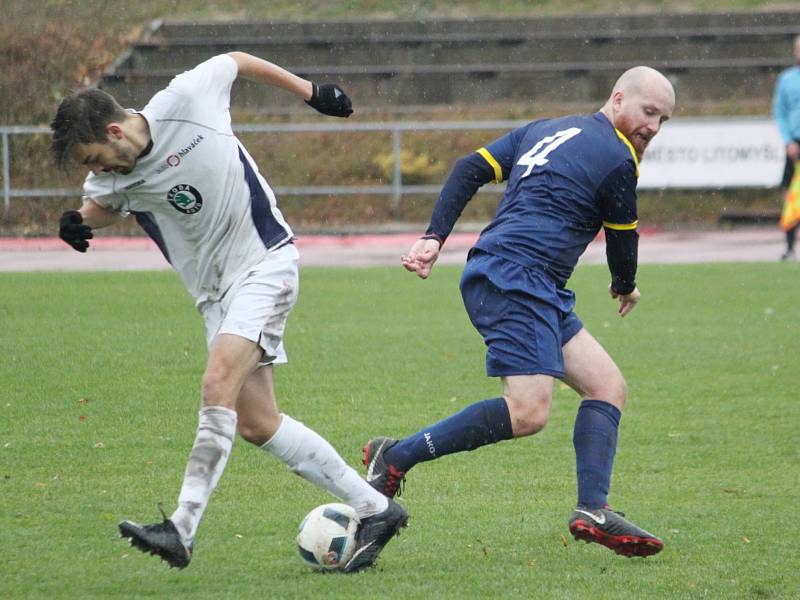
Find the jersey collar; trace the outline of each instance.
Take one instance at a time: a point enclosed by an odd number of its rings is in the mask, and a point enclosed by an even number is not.
[[[614,128],[617,135],[625,144],[628,148],[632,156],[635,165],[635,169],[636,177],[639,178],[639,163],[637,155],[635,150],[631,143],[627,138],[621,131],[616,128]]]
[[[635,150],[631,143],[623,133],[614,126],[608,118],[602,111],[599,111],[594,114],[609,124],[614,130],[621,141],[626,145],[630,152],[635,166],[635,174],[638,179],[639,176],[639,161]]]

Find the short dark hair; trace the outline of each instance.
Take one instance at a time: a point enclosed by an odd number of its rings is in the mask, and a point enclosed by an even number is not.
[[[50,126],[53,133],[51,149],[55,161],[61,168],[65,167],[76,144],[84,144],[107,141],[106,127],[109,123],[124,120],[128,114],[111,95],[97,88],[87,88],[75,92],[63,99]]]

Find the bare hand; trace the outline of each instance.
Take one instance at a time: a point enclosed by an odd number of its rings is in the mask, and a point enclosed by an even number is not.
[[[791,160],[796,161],[800,158],[800,144],[793,141],[786,146],[786,154]]]
[[[426,279],[439,255],[440,245],[438,241],[434,239],[418,239],[412,246],[408,254],[401,256],[401,263],[405,269],[416,274],[422,279]]]
[[[630,313],[639,301],[641,296],[638,288],[634,288],[634,290],[628,294],[617,294],[609,284],[609,293],[613,299],[619,299],[620,305],[618,311],[621,317],[623,317]]]

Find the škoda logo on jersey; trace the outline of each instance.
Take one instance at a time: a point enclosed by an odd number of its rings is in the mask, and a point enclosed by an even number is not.
[[[167,198],[170,204],[179,211],[186,214],[194,214],[201,210],[203,201],[201,195],[197,189],[190,185],[186,184],[179,184],[170,189],[167,195]]]

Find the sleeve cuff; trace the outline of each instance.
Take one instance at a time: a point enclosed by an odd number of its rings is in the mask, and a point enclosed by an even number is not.
[[[438,234],[430,231],[425,234],[419,239],[428,240],[436,240],[439,244],[441,249],[444,244],[445,238]]]

